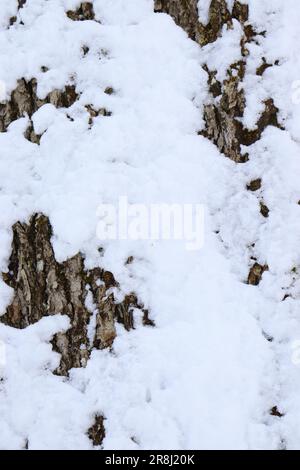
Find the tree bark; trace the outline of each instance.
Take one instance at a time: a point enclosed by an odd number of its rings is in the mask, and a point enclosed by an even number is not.
[[[170,14],[176,23],[186,31],[190,38],[196,41],[202,47],[217,40],[221,35],[224,27],[229,29],[233,28],[233,20],[239,21],[243,30],[243,37],[240,44],[241,58],[239,62],[230,65],[226,79],[221,83],[216,80],[217,70],[210,70],[205,63],[203,67],[208,76],[208,83],[211,96],[210,103],[204,106],[205,130],[200,133],[210,139],[218,148],[226,156],[238,163],[245,163],[248,159],[248,152],[242,152],[241,147],[251,145],[260,139],[262,133],[268,125],[279,126],[277,115],[278,111],[271,97],[265,103],[265,109],[258,121],[255,130],[248,131],[241,123],[241,119],[244,115],[245,107],[245,94],[242,85],[245,74],[248,53],[247,44],[255,40],[256,36],[264,33],[256,31],[249,22],[249,9],[248,5],[235,0],[232,11],[228,9],[226,0],[211,0],[209,11],[209,20],[206,26],[200,23],[198,12],[198,0],[155,0],[155,11]],[[258,73],[263,73],[264,69],[259,69]]]
[[[115,301],[113,289],[118,290],[119,286],[112,273],[98,267],[87,271],[84,266],[84,256],[80,253],[60,264],[56,261],[51,241],[52,229],[48,218],[42,214],[34,214],[28,224],[17,222],[13,228],[12,250],[7,273],[3,273],[3,277],[6,283],[14,289],[14,297],[5,314],[0,318],[1,322],[13,327],[22,329],[37,322],[45,316],[60,314],[67,315],[70,320],[70,327],[66,333],[59,333],[53,337],[53,349],[61,354],[61,362],[55,373],[59,375],[67,375],[71,368],[85,366],[93,349],[103,349],[111,346],[116,336],[115,322],[122,323],[127,331],[135,327],[132,313],[134,308],[139,308],[142,312],[145,324],[149,324],[148,314],[139,303],[134,294],[128,295],[120,304]],[[94,312],[90,311],[86,304],[88,293],[92,296],[96,311],[96,323],[92,340],[88,336],[88,329]]]

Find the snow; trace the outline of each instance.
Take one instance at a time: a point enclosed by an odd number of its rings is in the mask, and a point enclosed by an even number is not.
[[[232,29],[228,29],[224,25],[221,37],[217,39],[214,43],[208,44],[202,49],[202,61],[207,64],[209,70],[216,71],[216,79],[222,82],[226,79],[226,73],[230,65],[236,63],[240,58],[240,42],[242,38],[242,28],[239,22],[234,19]]]
[[[25,220],[35,211],[42,211],[50,217],[54,232],[53,243],[57,259],[62,261],[80,251],[85,254],[87,267],[101,265],[113,272],[125,294],[134,290],[150,312],[156,328],[139,326],[129,333],[118,325],[113,351],[94,351],[85,369],[73,369],[68,380],[52,375],[60,360],[49,342],[55,333],[68,328],[67,318],[57,315],[20,331],[0,325],[0,338],[6,346],[6,364],[0,384],[0,449],[21,449],[28,445],[30,449],[92,449],[86,433],[96,413],[105,415],[106,436],[103,449],[275,449],[283,438],[289,448],[299,448],[299,371],[291,360],[293,342],[300,337],[297,300],[282,301],[282,287],[292,284],[295,297],[299,296],[299,281],[292,280],[291,269],[299,264],[298,252],[300,229],[296,213],[299,209],[299,129],[296,122],[300,109],[289,100],[292,82],[298,78],[297,42],[282,40],[287,34],[295,38],[299,31],[295,13],[300,8],[295,0],[284,1],[250,0],[251,22],[269,32],[251,51],[245,82],[248,107],[244,123],[254,127],[264,97],[273,96],[286,126],[286,131],[270,128],[250,150],[250,162],[238,166],[222,156],[210,142],[196,134],[202,123],[202,106],[208,100],[207,77],[201,66],[205,61],[224,80],[227,66],[239,59],[241,30],[238,22],[214,44],[200,49],[166,14],[153,14],[153,2],[149,0],[94,0],[94,8],[98,22],[72,22],[63,12],[80,4],[74,0],[29,0],[19,13],[24,25],[5,26],[17,6],[1,0],[0,68],[7,95],[14,89],[18,77],[37,78],[39,97],[45,97],[50,90],[74,83],[81,98],[67,110],[45,105],[33,116],[34,130],[42,135],[40,147],[25,140],[23,134],[28,122],[27,116],[13,123],[7,133],[0,134],[1,157],[0,226],[0,270],[6,271],[10,249],[12,224],[20,219]],[[160,241],[101,241],[104,252],[100,259],[96,234],[98,204],[116,202],[126,194],[130,203],[193,203],[206,205],[204,248],[197,252],[186,252],[184,243]],[[271,268],[258,288],[244,284],[249,271],[249,252]],[[268,220],[260,218],[257,195],[245,190],[250,180],[263,176],[262,195],[271,212]],[[269,60],[281,59],[281,65],[259,77],[253,76],[262,56]],[[112,117],[95,117],[93,127],[89,130],[87,104],[110,109]],[[3,314],[13,292],[0,280],[0,310]],[[269,410],[278,402],[287,415],[281,421],[269,415]],[[112,86],[116,94],[108,95],[103,92],[107,86]],[[96,308],[88,295],[87,306],[94,313]],[[129,255],[135,257],[133,264],[124,266]],[[275,338],[273,343],[267,342],[264,332]],[[83,57],[82,46],[89,46],[89,53]],[[41,72],[41,66],[48,66],[49,72]]]
[[[198,3],[198,7],[199,19],[202,24],[207,25],[209,21],[209,16],[210,0],[199,0]]]
[[[209,12],[211,1],[209,0],[198,0],[198,5],[199,19],[202,24],[207,25],[209,21]],[[227,7],[230,13],[231,12],[232,12],[235,0],[226,0]],[[243,4],[247,3],[247,0],[240,0],[240,3]]]
[[[255,42],[248,45],[249,55],[244,83],[247,105],[243,123],[249,128],[254,128],[260,113],[263,111],[263,101],[271,97],[279,110],[279,120],[286,130],[269,127],[264,132],[261,139],[246,151],[249,153],[249,163],[237,166],[232,173],[231,194],[226,205],[217,215],[217,226],[220,230],[220,237],[225,248],[224,253],[230,260],[234,271],[242,282],[246,279],[249,267],[246,262],[251,256],[269,267],[257,289],[263,298],[263,307],[260,312],[258,318],[264,332],[273,339],[271,345],[275,375],[269,372],[277,398],[278,407],[285,415],[282,419],[275,418],[268,424],[273,436],[280,436],[283,445],[289,449],[299,449],[299,400],[297,391],[299,387],[299,364],[293,361],[293,349],[299,338],[298,306],[299,302],[299,254],[300,226],[298,222],[299,200],[299,102],[297,98],[299,70],[297,38],[299,34],[299,23],[296,18],[299,11],[299,2],[275,0],[274,2],[249,0],[250,22],[259,31],[265,34],[256,37]],[[245,187],[250,181],[262,177],[262,189],[254,193],[246,192]],[[269,218],[258,217],[259,209],[258,200],[263,200],[270,210]],[[263,56],[267,63],[275,65],[266,70],[262,76],[256,76],[256,69],[261,65]],[[282,301],[286,294],[292,296]]]

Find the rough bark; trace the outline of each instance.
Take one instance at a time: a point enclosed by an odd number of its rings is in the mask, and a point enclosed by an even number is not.
[[[249,273],[248,280],[248,284],[256,286],[259,285],[263,275],[263,273],[269,269],[268,266],[265,265],[263,266],[256,262],[252,267]]]
[[[74,104],[78,97],[75,89],[75,85],[68,85],[62,90],[54,90],[48,94],[45,99],[39,99],[37,95],[37,82],[35,78],[27,81],[23,78],[18,80],[16,88],[13,91],[9,100],[4,103],[0,104],[0,132],[5,132],[10,124],[16,120],[27,115],[30,118],[42,106],[47,103],[53,104],[55,107],[59,108],[63,107],[67,108]],[[34,143],[39,143],[40,137],[35,134],[33,128],[31,120],[30,124],[25,133],[25,137]]]
[[[3,278],[8,285],[14,289],[14,297],[5,314],[0,318],[1,322],[13,327],[22,329],[39,321],[42,317],[57,314],[67,315],[70,319],[70,329],[65,333],[59,333],[53,337],[53,349],[61,354],[61,362],[55,373],[59,375],[67,375],[71,368],[85,366],[93,348],[102,349],[111,346],[116,336],[115,322],[122,323],[127,331],[134,328],[133,309],[138,308],[143,311],[145,325],[149,323],[148,314],[139,303],[134,294],[127,295],[121,304],[116,302],[114,296],[114,289],[120,288],[112,273],[98,267],[87,271],[84,266],[84,256],[80,253],[62,263],[56,261],[51,241],[52,229],[48,218],[42,214],[35,214],[30,220],[28,224],[17,222],[13,228],[12,250],[7,273],[3,273]],[[88,337],[88,330],[93,314],[86,305],[87,296],[90,291],[96,311],[96,324],[92,341]]]
[[[67,11],[67,15],[71,20],[75,21],[94,20],[95,16],[93,6],[94,5],[90,2],[82,2],[77,10],[73,11],[71,10]]]
[[[172,16],[176,23],[186,31],[191,39],[195,40],[202,46],[215,41],[221,34],[223,26],[232,27],[232,20],[234,18],[241,22],[247,21],[248,17],[248,6],[236,0],[235,1],[232,12],[228,11],[226,0],[211,0],[209,11],[209,20],[207,25],[201,24],[199,20],[198,7],[198,0],[155,0],[155,11],[167,13]]]
[[[211,0],[209,12],[209,20],[207,25],[200,24],[198,10],[198,0],[156,0],[155,5],[156,11],[170,14],[178,25],[186,31],[190,38],[196,41],[202,46],[215,41],[222,33],[223,27],[232,28],[234,19],[239,21],[244,32],[240,45],[241,51],[241,60],[231,65],[228,70],[226,79],[221,83],[216,80],[216,71],[208,69],[207,65],[203,65],[208,75],[208,83],[211,96],[210,103],[205,105],[204,110],[205,129],[200,133],[215,143],[219,150],[235,162],[242,163],[248,160],[248,152],[242,152],[242,146],[249,146],[259,140],[266,127],[270,125],[280,127],[277,117],[278,110],[271,97],[264,103],[265,109],[258,121],[254,130],[249,130],[243,127],[241,120],[244,114],[246,104],[244,91],[241,85],[245,75],[246,63],[248,54],[247,44],[254,39],[256,35],[264,33],[255,31],[248,21],[249,15],[249,6],[235,0],[231,13],[228,9],[226,0]],[[269,64],[263,63],[257,74],[262,74]]]
[[[105,436],[104,418],[100,415],[96,415],[94,420],[94,424],[89,428],[88,432],[88,436],[93,443],[94,446],[100,446]]]
[[[173,17],[176,23],[184,29],[192,39],[197,40],[198,24],[198,17],[197,0],[181,0],[180,2],[176,0],[155,0],[155,12],[163,12],[168,14]]]
[[[262,179],[260,178],[253,180],[247,185],[247,189],[250,191],[254,192],[259,190],[260,188],[261,190],[262,183]]]

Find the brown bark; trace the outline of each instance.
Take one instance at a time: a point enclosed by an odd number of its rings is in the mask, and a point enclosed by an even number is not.
[[[221,83],[216,80],[216,71],[208,69],[207,65],[203,65],[208,75],[208,83],[212,101],[204,107],[205,130],[200,133],[215,143],[219,150],[235,162],[242,163],[248,161],[248,154],[242,152],[241,146],[249,146],[259,140],[266,127],[270,125],[280,127],[277,117],[278,110],[271,98],[265,102],[265,109],[258,121],[254,130],[249,130],[243,127],[241,120],[244,114],[246,104],[244,91],[241,86],[245,73],[248,52],[247,43],[253,41],[256,35],[264,33],[255,31],[248,21],[249,15],[249,6],[235,0],[232,11],[228,10],[226,0],[211,0],[209,11],[209,20],[207,25],[201,24],[199,20],[197,0],[155,0],[155,11],[169,13],[178,25],[182,27],[190,37],[202,46],[215,41],[222,35],[223,26],[229,29],[233,27],[233,19],[240,22],[244,32],[240,45],[241,51],[241,61],[231,64],[228,70],[226,79]],[[259,69],[258,74],[263,73],[264,69]]]
[[[94,423],[89,429],[88,431],[88,435],[94,446],[100,446],[105,436],[104,418],[101,416],[97,415],[95,418]]]
[[[265,265],[263,266],[256,262],[252,267],[250,270],[248,278],[248,284],[256,286],[261,282],[262,278],[264,272],[269,270],[268,266]]]
[[[94,5],[90,2],[82,2],[77,10],[74,11],[70,10],[67,12],[67,16],[74,21],[94,20],[95,16],[93,6]]]
[[[35,214],[30,220],[28,224],[17,222],[13,228],[12,250],[7,273],[2,274],[5,282],[14,289],[14,297],[5,314],[0,318],[1,322],[13,327],[21,329],[37,322],[44,316],[59,314],[67,315],[70,320],[70,329],[65,333],[59,333],[53,337],[53,349],[61,354],[61,362],[55,373],[59,375],[67,375],[71,368],[85,366],[93,348],[102,349],[111,346],[116,336],[115,321],[123,324],[126,330],[134,329],[133,308],[139,308],[144,316],[144,323],[149,324],[148,314],[139,303],[134,294],[127,295],[121,304],[115,301],[113,288],[118,290],[119,286],[112,273],[98,267],[87,271],[84,266],[84,256],[80,253],[62,263],[56,261],[51,241],[52,229],[48,218],[41,214]],[[86,305],[87,292],[90,291],[96,308],[96,328],[91,342],[88,336],[88,328],[93,314]]]
[[[198,26],[198,17],[197,0],[181,0],[180,2],[177,0],[155,0],[155,12],[163,12],[168,14],[173,17],[176,23],[184,29],[192,39],[196,40],[197,36]]]
[[[66,108],[70,107],[78,98],[74,85],[68,85],[62,90],[54,90],[48,94],[45,99],[39,99],[37,95],[37,82],[35,78],[27,81],[23,78],[18,80],[17,86],[11,94],[10,100],[0,105],[0,132],[5,132],[10,124],[16,120],[27,115],[31,118],[34,113],[42,106],[47,103],[53,104],[57,108],[65,107]],[[24,136],[33,143],[39,143],[40,137],[36,135],[33,129],[32,122],[31,122]]]
[[[138,301],[134,294],[128,295],[121,304],[115,301],[113,289],[119,288],[113,274],[100,267],[88,271],[84,265],[84,257],[81,253],[61,263],[56,260],[51,242],[52,228],[49,220],[44,214],[34,214],[28,223],[17,222],[13,228],[12,250],[7,273],[3,274],[5,282],[14,289],[14,297],[4,316],[0,317],[0,321],[15,328],[24,328],[39,321],[42,317],[60,313],[70,318],[70,329],[65,333],[57,333],[52,342],[54,350],[61,354],[60,364],[55,373],[66,376],[71,368],[85,366],[93,348],[100,349],[110,347],[116,336],[115,322],[121,322],[127,330],[134,328],[133,309],[138,307],[142,312],[145,325],[153,325],[148,313]],[[271,97],[265,103],[265,109],[258,121],[256,129],[250,131],[241,125],[240,119],[244,114],[246,104],[244,91],[240,86],[243,81],[248,53],[247,44],[262,32],[255,31],[248,22],[248,6],[235,1],[232,13],[228,10],[226,0],[211,0],[208,25],[204,25],[199,22],[197,6],[198,0],[155,0],[155,11],[169,13],[178,25],[182,27],[192,39],[198,42],[202,47],[217,40],[221,36],[223,28],[232,28],[234,18],[241,23],[244,33],[241,43],[241,60],[229,67],[226,78],[223,83],[216,81],[216,70],[210,70],[205,66],[211,98],[204,108],[205,129],[201,132],[218,146],[220,151],[237,163],[245,162],[249,156],[241,153],[241,145],[249,146],[261,137],[262,132],[268,125],[279,126],[277,118],[278,111]],[[36,78],[28,81],[21,77],[9,101],[0,105],[0,132],[5,132],[11,122],[27,114],[30,118],[43,104],[50,103],[57,107],[70,107],[78,98],[75,85],[68,85],[62,90],[54,90],[43,100],[38,99]],[[93,5],[89,2],[82,2],[77,10],[66,12],[67,16],[74,21],[94,20]],[[94,445],[101,445],[105,433],[103,416],[97,415],[93,424],[87,432]],[[248,284],[258,285],[267,267],[256,262],[250,270]],[[96,323],[93,339],[89,339],[88,330],[93,314],[86,306],[87,292],[91,293],[96,310]],[[24,136],[32,142],[38,144],[41,136],[36,135],[31,121]],[[90,115],[90,125],[96,115],[110,116],[110,112],[104,109],[95,110],[91,104],[87,109]],[[271,64],[263,63],[256,73],[260,76]],[[253,191],[260,189],[262,183],[255,181],[249,189]],[[262,215],[267,216],[266,206],[261,207]],[[19,9],[24,6],[26,0],[19,0]],[[113,89],[108,87],[105,92],[112,95]],[[88,54],[88,48],[83,48],[83,53]],[[15,16],[10,23],[17,21]]]
[[[232,27],[232,19],[234,18],[243,23],[247,21],[248,17],[248,6],[235,0],[232,13],[228,11],[226,0],[211,0],[209,11],[209,20],[207,25],[201,24],[199,20],[198,7],[198,0],[155,0],[155,11],[167,13],[172,16],[176,23],[186,31],[190,38],[197,41],[202,46],[215,41],[221,34],[223,26]]]

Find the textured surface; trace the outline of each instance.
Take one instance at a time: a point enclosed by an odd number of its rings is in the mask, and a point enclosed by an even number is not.
[[[152,0],[54,0],[0,1],[1,156],[0,221],[0,329],[0,447],[7,449],[152,449],[287,449],[299,447],[299,300],[300,296],[299,223],[300,179],[297,83],[300,67],[296,39],[299,35],[299,0],[199,1],[199,23],[195,2],[157,2],[154,14]],[[205,223],[192,234],[205,233],[202,250],[186,250],[186,240],[102,239],[97,232],[103,203],[118,210],[120,198],[126,196],[129,204],[200,204],[205,210]]]
[[[11,258],[8,267],[9,271],[3,276],[7,284],[14,289],[15,295],[12,303],[8,308],[6,314],[0,318],[1,323],[17,328],[25,328],[37,322],[45,316],[60,314],[67,315],[70,319],[71,328],[65,333],[59,333],[54,337],[53,342],[54,349],[61,354],[61,363],[55,373],[66,376],[71,368],[85,366],[90,355],[91,350],[95,347],[101,349],[111,346],[116,336],[115,321],[121,322],[128,331],[133,327],[132,309],[138,307],[137,298],[133,295],[127,296],[122,303],[116,304],[112,289],[117,289],[117,284],[112,273],[99,268],[87,271],[84,266],[84,258],[80,253],[62,263],[56,261],[51,243],[52,230],[48,218],[40,214],[35,214],[27,224],[18,223],[12,228],[14,233]],[[94,335],[89,341],[88,334],[88,327],[93,313],[86,307],[86,301],[89,291],[92,296],[94,304],[97,310]]]
[[[220,37],[223,27],[231,29],[235,20],[239,22],[243,31],[240,43],[241,53],[241,61],[231,64],[225,80],[220,83],[215,78],[217,70],[210,70],[205,66],[208,76],[208,81],[214,102],[205,106],[204,117],[206,128],[203,134],[216,144],[219,150],[232,160],[242,163],[248,160],[247,152],[241,152],[241,145],[247,146],[251,145],[260,138],[262,133],[268,125],[279,126],[277,119],[278,110],[274,105],[273,99],[269,99],[265,104],[265,109],[257,123],[257,129],[250,131],[241,124],[245,108],[245,98],[242,83],[245,76],[248,52],[247,45],[255,40],[257,33],[248,21],[249,17],[249,6],[245,4],[235,0],[231,11],[229,11],[226,0],[211,0],[209,10],[209,20],[207,26],[200,23],[198,13],[198,1],[194,0],[188,1],[172,0],[158,1],[156,3],[156,11],[170,14],[178,25],[186,31],[190,38],[195,40],[202,46],[215,42]],[[262,72],[258,69],[258,74]]]

